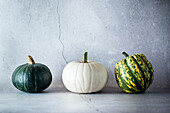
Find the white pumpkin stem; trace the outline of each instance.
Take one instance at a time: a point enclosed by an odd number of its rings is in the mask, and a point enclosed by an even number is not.
[[[122,54],[126,57],[130,56],[124,51],[122,51]]]
[[[87,60],[87,53],[86,51],[83,55],[83,58],[82,63],[88,63]]]
[[[27,57],[28,61],[29,59],[29,64],[35,64],[35,62],[33,58],[29,55]]]

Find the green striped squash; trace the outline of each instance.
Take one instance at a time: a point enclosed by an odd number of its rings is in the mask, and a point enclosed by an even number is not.
[[[154,76],[154,72],[153,68],[151,64],[147,59],[145,55],[141,54],[138,54],[130,56],[125,52],[122,52],[123,55],[125,55],[126,59],[123,59],[116,63],[115,68],[115,74],[116,80],[118,84],[121,89],[128,93],[144,93],[148,88],[151,84],[153,80]]]
[[[20,90],[26,92],[33,93],[37,93],[42,91],[48,87],[51,83],[52,79],[52,76],[50,71],[48,67],[44,65],[39,63],[35,63],[32,57],[30,56],[28,56],[29,63],[25,64],[22,65],[16,68],[12,75],[12,82],[15,87]]]

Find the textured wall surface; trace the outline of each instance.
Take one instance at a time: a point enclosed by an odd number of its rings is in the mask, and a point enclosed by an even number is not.
[[[53,76],[53,81],[51,87],[63,86],[62,84],[61,77],[62,71],[67,62],[81,60],[83,52],[88,51],[89,53],[89,59],[102,63],[107,69],[109,73],[109,79],[107,87],[111,87],[118,88],[114,77],[114,65],[125,56],[121,55],[121,50],[124,50],[130,54],[141,53],[145,54],[149,60],[153,65],[155,72],[155,76],[154,81],[149,90],[166,89],[170,89],[170,2],[167,0],[58,0],[0,0],[0,74],[0,91],[12,91],[14,88],[11,82],[11,74],[17,66],[28,62],[26,56],[29,54],[33,56],[36,62],[40,62],[46,64],[51,69]]]

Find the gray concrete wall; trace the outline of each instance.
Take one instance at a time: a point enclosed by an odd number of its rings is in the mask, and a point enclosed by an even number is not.
[[[0,91],[10,91],[15,90],[11,82],[11,74],[17,66],[27,62],[26,56],[29,54],[33,56],[36,62],[40,62],[46,64],[51,69],[53,76],[53,82],[50,88],[57,86],[62,86],[61,75],[62,71],[66,64],[66,62],[81,60],[83,52],[88,51],[89,53],[89,59],[99,62],[106,66],[109,73],[109,79],[107,87],[111,87],[118,88],[114,76],[114,65],[125,56],[121,55],[121,50],[124,50],[130,54],[141,53],[145,54],[149,60],[153,65],[155,72],[155,78],[149,90],[170,89],[170,2],[167,0],[60,0],[59,2],[56,0],[0,0],[0,74]]]

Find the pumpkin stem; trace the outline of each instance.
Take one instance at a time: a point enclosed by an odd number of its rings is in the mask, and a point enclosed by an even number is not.
[[[35,64],[35,62],[33,58],[29,55],[27,57],[28,61],[29,59],[29,64]]]
[[[83,59],[82,63],[88,63],[87,60],[87,53],[86,51],[83,55]]]
[[[126,57],[130,56],[124,51],[122,51],[122,54]]]

